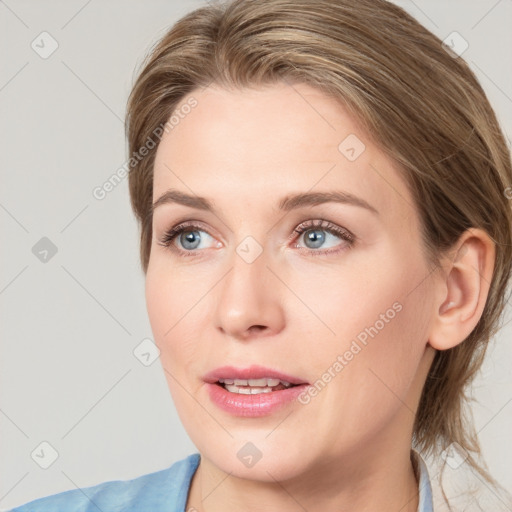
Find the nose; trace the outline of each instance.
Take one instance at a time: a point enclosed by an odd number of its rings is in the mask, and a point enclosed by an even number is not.
[[[283,287],[272,271],[268,267],[268,262],[264,250],[257,259],[249,263],[235,252],[232,259],[232,267],[219,284],[219,292],[216,313],[217,328],[225,335],[241,340],[246,340],[257,337],[264,337],[277,334],[284,328],[285,320],[282,297]]]

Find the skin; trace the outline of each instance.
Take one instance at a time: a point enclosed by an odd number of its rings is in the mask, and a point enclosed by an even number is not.
[[[410,459],[412,428],[421,391],[436,350],[444,350],[461,342],[472,331],[483,311],[493,270],[494,246],[484,232],[476,229],[466,232],[440,266],[432,272],[422,252],[419,220],[413,201],[393,162],[376,146],[344,108],[314,88],[300,82],[232,91],[213,86],[192,93],[198,105],[163,137],[157,151],[154,169],[153,201],[170,188],[209,199],[215,205],[215,214],[175,203],[157,206],[153,219],[153,239],[146,279],[146,299],[150,322],[174,403],[186,430],[202,456],[192,482],[186,507],[200,511],[370,511],[417,511],[417,485]],[[263,418],[241,418],[229,415],[210,401],[202,378],[206,372],[227,364],[244,367],[255,363],[274,368],[313,383],[350,347],[353,340],[398,301],[402,308],[306,406],[297,402]],[[290,193],[343,190],[362,198],[379,211],[378,215],[358,206],[330,202],[283,213],[276,208],[280,199]],[[185,256],[171,249],[187,251],[186,238],[178,236],[169,248],[159,244],[167,230],[189,219],[200,223],[200,245]],[[306,228],[326,240],[316,246],[293,230],[302,223],[324,219],[356,236],[353,245],[321,228]],[[350,162],[337,147],[350,134],[354,134],[367,146],[357,159]],[[235,250],[248,235],[254,238],[264,251],[249,264]],[[240,462],[236,454],[249,440],[262,452],[262,458],[250,469]]]

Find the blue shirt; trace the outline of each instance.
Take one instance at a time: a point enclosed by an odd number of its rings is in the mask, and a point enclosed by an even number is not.
[[[187,497],[192,478],[200,462],[200,453],[194,453],[165,469],[128,480],[109,481],[93,486],[80,489],[74,489],[34,500],[14,509],[8,512],[146,512],[185,512]],[[417,452],[411,451],[417,462],[419,474],[419,501],[418,512],[433,512],[431,487],[428,472],[424,462]]]

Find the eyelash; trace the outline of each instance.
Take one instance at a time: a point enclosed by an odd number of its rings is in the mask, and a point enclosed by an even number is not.
[[[307,221],[302,223],[294,229],[293,233],[297,233],[297,237],[290,236],[289,239],[297,238],[305,232],[314,229],[320,229],[330,233],[338,237],[347,242],[347,247],[334,249],[323,250],[316,250],[294,246],[313,255],[317,255],[334,254],[351,248],[354,244],[356,240],[355,236],[347,230],[339,227],[324,219],[319,219],[318,224],[313,221]],[[207,230],[192,221],[181,224],[167,231],[157,243],[160,245],[185,256],[193,257],[197,257],[197,251],[193,250],[185,251],[173,245],[175,238],[185,231],[203,231],[212,236]]]

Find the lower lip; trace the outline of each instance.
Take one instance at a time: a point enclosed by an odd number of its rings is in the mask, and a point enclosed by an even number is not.
[[[220,385],[212,383],[206,383],[210,399],[219,407],[223,410],[233,415],[247,417],[258,417],[268,415],[280,409],[295,400],[304,390],[308,384],[297,385],[287,389],[250,395],[230,392]]]

